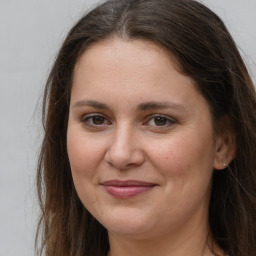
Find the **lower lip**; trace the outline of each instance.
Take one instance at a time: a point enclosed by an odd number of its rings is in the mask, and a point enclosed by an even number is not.
[[[131,198],[146,192],[152,189],[155,186],[134,186],[126,187],[108,186],[104,186],[108,194],[109,194],[112,196],[119,198]]]

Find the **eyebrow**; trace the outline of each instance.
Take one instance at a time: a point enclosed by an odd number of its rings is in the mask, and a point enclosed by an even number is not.
[[[171,108],[179,110],[185,110],[185,107],[182,105],[176,103],[170,102],[146,102],[138,105],[137,109],[140,111],[144,111],[158,109],[164,109]]]
[[[95,101],[89,100],[81,100],[76,102],[75,102],[72,107],[72,108],[76,108],[85,106],[89,106],[99,109],[109,109],[109,108],[106,104]]]
[[[165,109],[170,108],[180,110],[185,110],[185,107],[182,105],[176,103],[170,102],[159,102],[151,101],[153,102],[148,102],[142,103],[137,106],[137,110],[140,111],[145,111],[157,109]],[[105,104],[97,101],[89,100],[81,100],[76,102],[75,102],[72,107],[72,108],[76,108],[80,107],[89,106],[94,108],[106,110],[111,109]]]

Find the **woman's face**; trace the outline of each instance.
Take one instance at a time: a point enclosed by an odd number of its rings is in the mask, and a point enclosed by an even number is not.
[[[150,237],[175,234],[182,231],[191,232],[207,226],[208,208],[211,186],[211,176],[216,163],[217,148],[210,111],[206,101],[196,88],[194,82],[189,78],[176,71],[167,53],[161,48],[151,42],[135,40],[131,41],[123,41],[119,39],[113,39],[94,44],[81,57],[75,67],[71,97],[67,137],[68,152],[74,183],[78,194],[82,202],[95,218],[107,228],[110,234],[122,236],[143,237]]]

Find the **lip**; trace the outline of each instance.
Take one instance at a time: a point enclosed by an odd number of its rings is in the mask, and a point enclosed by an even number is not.
[[[107,193],[117,198],[131,198],[146,192],[154,188],[157,184],[145,182],[144,181],[132,180],[127,180],[123,181],[119,180],[109,180],[102,183],[100,184],[104,186],[104,187]]]

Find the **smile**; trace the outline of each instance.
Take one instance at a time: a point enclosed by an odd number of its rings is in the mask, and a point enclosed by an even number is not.
[[[107,193],[117,198],[131,198],[146,192],[150,190],[156,186],[156,184],[139,181],[131,180],[123,181],[115,180],[111,180],[109,181],[104,182],[100,185],[103,185]]]

